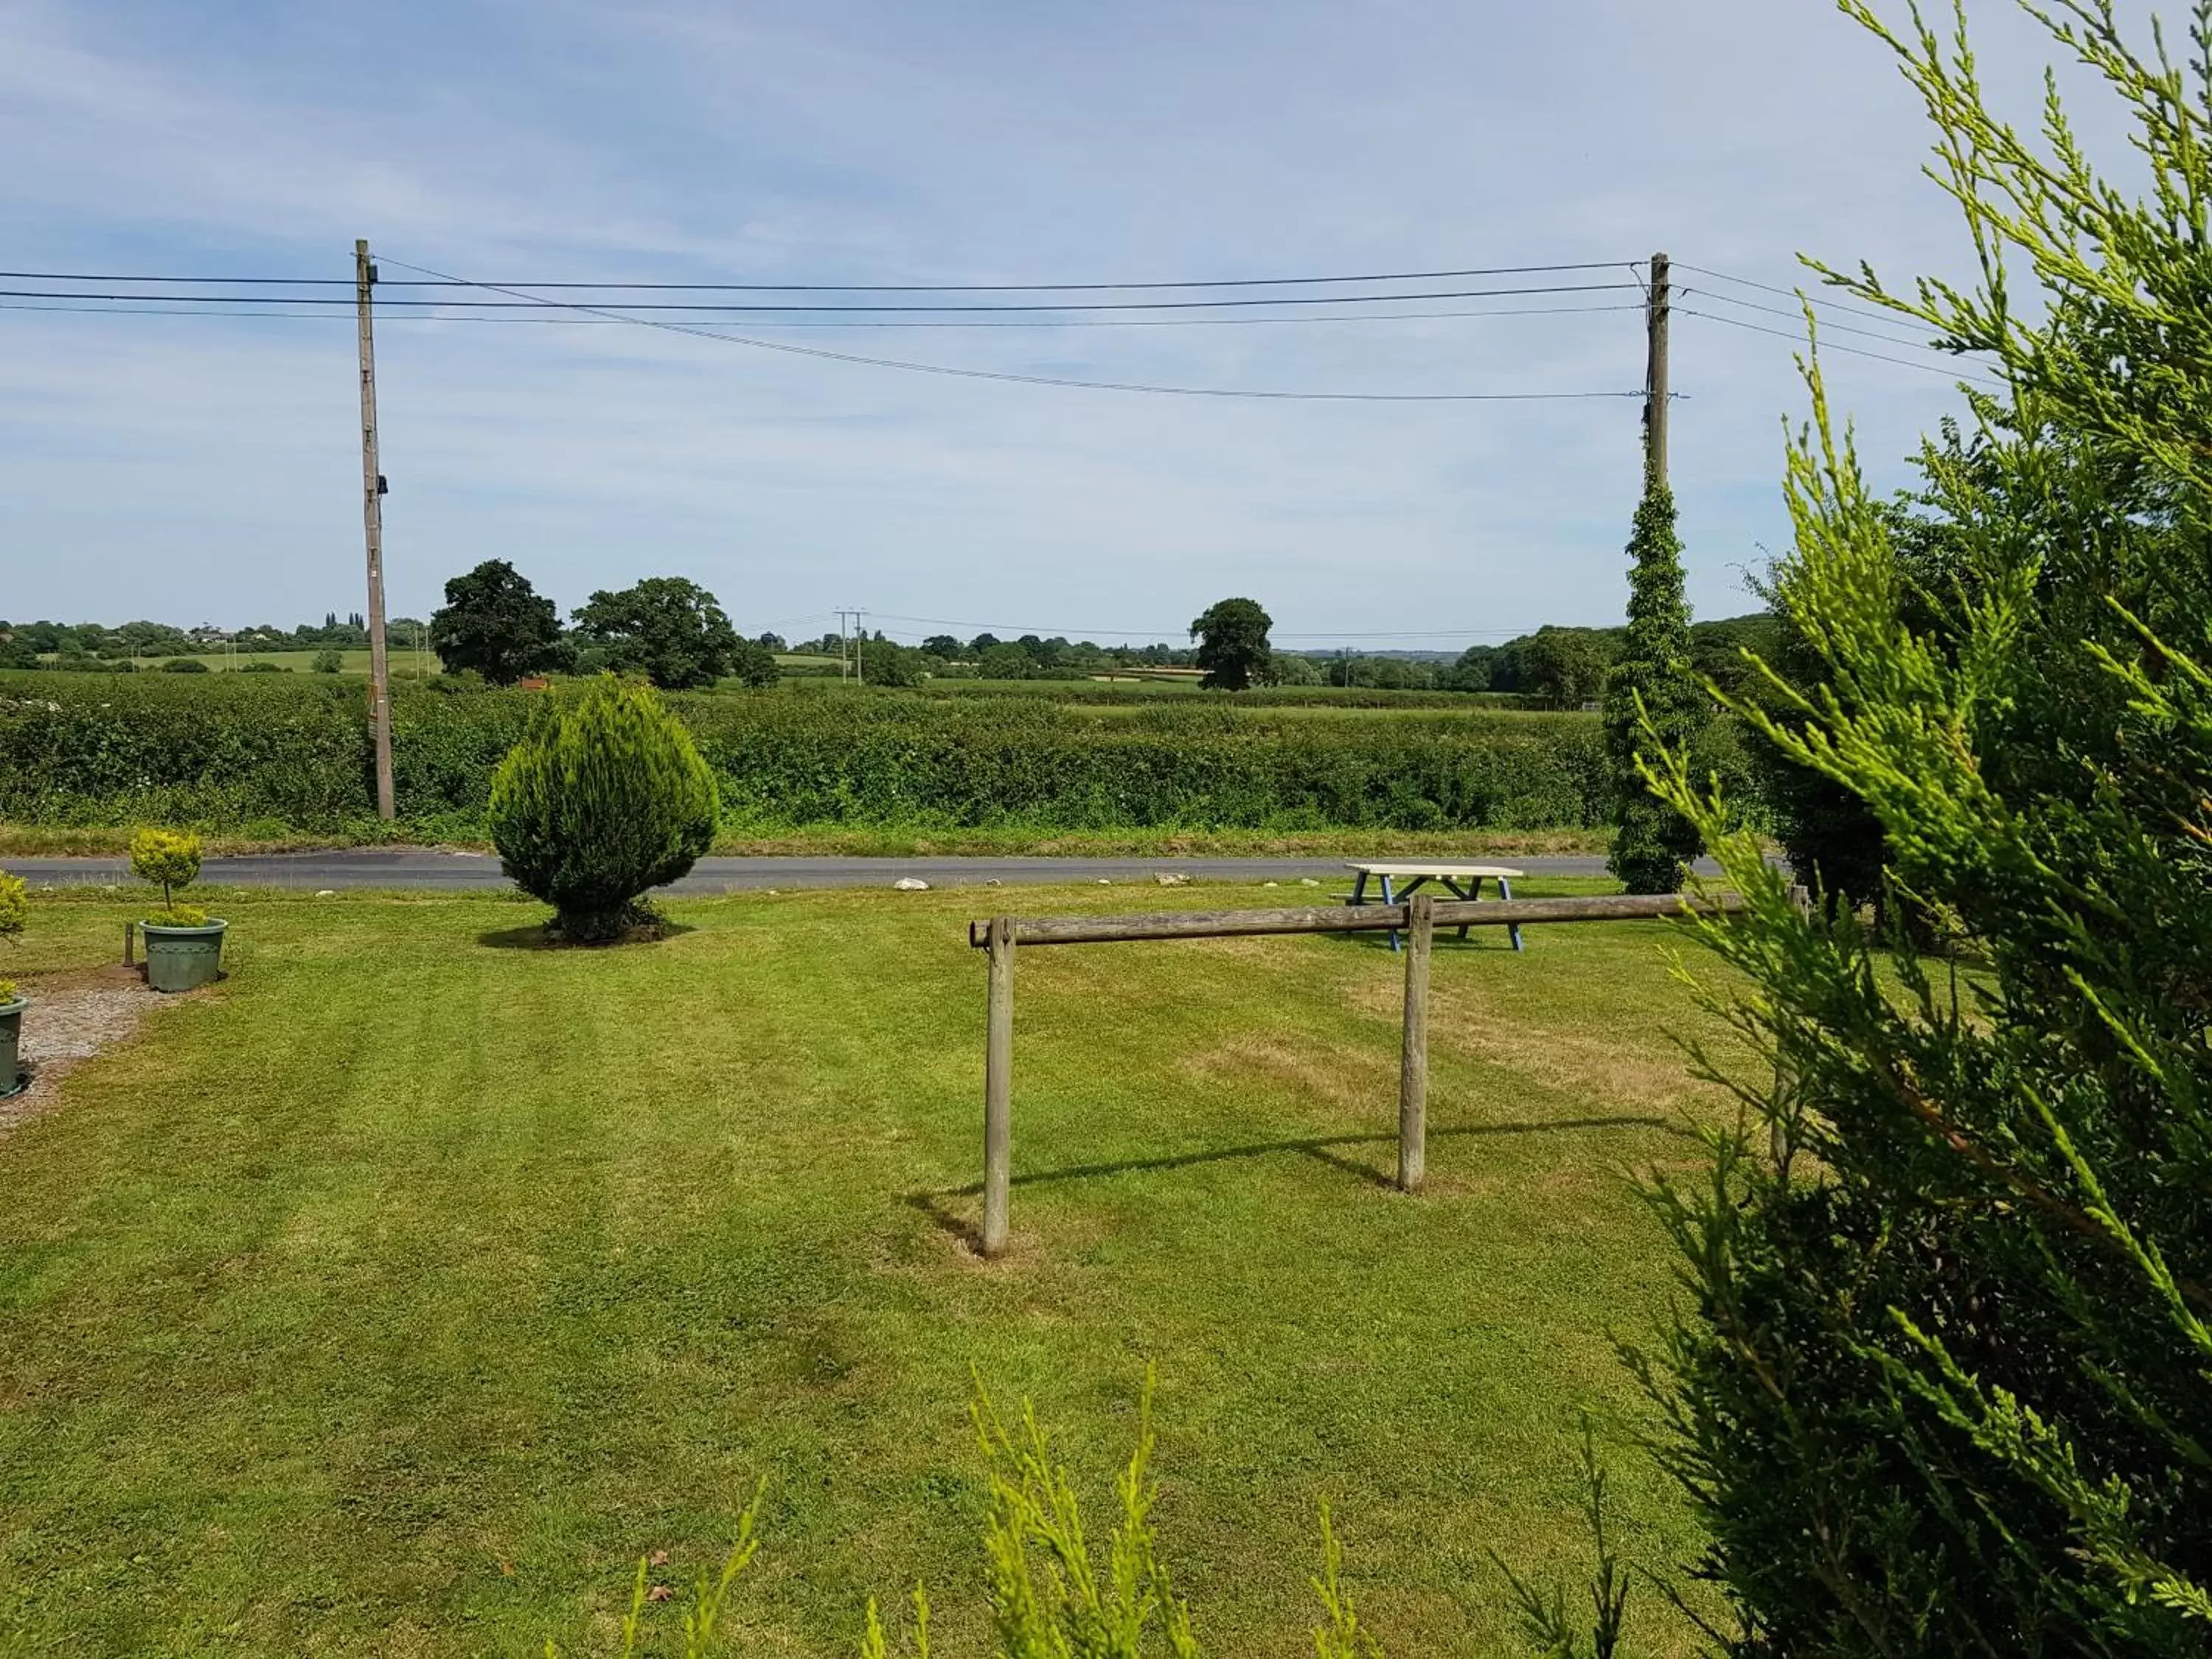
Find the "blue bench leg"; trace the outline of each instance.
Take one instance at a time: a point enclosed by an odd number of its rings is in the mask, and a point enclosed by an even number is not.
[[[1518,953],[1524,949],[1521,930],[1517,925],[1512,925],[1508,927],[1512,949]],[[1504,878],[1497,878],[1501,900],[1510,902],[1512,896],[1509,880]]]
[[[1383,894],[1383,901],[1386,906],[1395,905],[1397,902],[1395,895],[1392,878],[1388,874],[1380,878]],[[1389,932],[1389,945],[1394,953],[1402,949],[1398,931],[1394,929]]]

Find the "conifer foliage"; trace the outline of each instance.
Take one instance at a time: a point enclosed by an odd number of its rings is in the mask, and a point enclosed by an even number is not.
[[[579,942],[605,942],[652,917],[641,902],[646,892],[684,875],[711,843],[719,812],[715,779],[685,729],[648,685],[604,675],[572,696],[546,697],[528,732],[494,775],[489,808],[491,834],[507,874],[525,891],[554,907],[560,932]]]
[[[1687,747],[1708,717],[1709,702],[1689,671],[1689,622],[1674,500],[1668,484],[1653,477],[1638,508],[1628,551],[1632,562],[1626,644],[1607,679],[1604,715],[1608,751],[1618,784],[1616,831],[1608,866],[1632,894],[1662,894],[1679,890],[1703,843],[1692,821],[1649,790],[1638,767],[1639,755]]]
[[[1786,718],[1746,699],[1741,710],[1787,757],[1853,795],[1881,825],[1890,883],[1924,915],[1946,920],[1965,959],[1929,960],[1903,927],[1873,938],[1845,912],[1800,914],[1752,836],[1732,834],[1677,758],[1662,779],[1668,799],[1705,828],[1752,914],[1710,934],[1751,985],[1733,1012],[1778,1082],[1741,1090],[1762,1131],[1723,1140],[1708,1184],[1660,1189],[1693,1304],[1644,1371],[1674,1427],[1668,1455],[1712,1540],[1704,1566],[1741,1616],[1737,1656],[2212,1655],[2212,0],[2199,0],[2187,65],[2133,50],[2102,0],[2062,0],[2036,16],[2125,106],[2148,199],[2095,173],[2053,90],[2037,143],[1990,114],[1964,33],[1890,32],[1857,0],[1844,3],[1894,50],[1938,128],[1938,179],[1965,211],[1982,282],[1893,291],[1863,271],[1847,285],[1995,365],[2002,387],[1971,396],[1972,432],[1923,452],[1923,500],[1942,526],[1948,580],[1915,586],[1891,506],[1871,495],[1813,371],[1814,422],[1789,454],[1791,614],[1820,671],[1784,693]]]

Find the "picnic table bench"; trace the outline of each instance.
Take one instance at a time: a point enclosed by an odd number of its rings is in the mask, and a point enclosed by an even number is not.
[[[1338,895],[1346,904],[1357,906],[1370,902],[1397,904],[1424,884],[1433,881],[1443,886],[1460,900],[1478,900],[1485,879],[1495,881],[1501,899],[1511,899],[1510,880],[1526,873],[1516,868],[1492,865],[1453,864],[1419,860],[1349,862],[1346,866],[1355,873],[1354,885],[1350,893]],[[1525,948],[1518,926],[1508,927],[1513,951],[1519,951]],[[1389,935],[1393,951],[1401,948],[1395,931]],[[1370,880],[1379,885],[1379,895],[1370,896]],[[1462,924],[1457,931],[1462,940],[1467,937],[1468,927]]]

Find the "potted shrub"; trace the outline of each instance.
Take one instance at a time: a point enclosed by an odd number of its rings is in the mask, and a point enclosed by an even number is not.
[[[19,1066],[21,1019],[29,1004],[14,981],[0,976],[0,1099],[18,1092],[26,1084]],[[27,920],[27,894],[23,880],[0,871],[0,935],[12,942],[23,930]]]
[[[228,924],[197,908],[176,903],[175,893],[198,878],[201,864],[201,842],[196,835],[149,828],[135,836],[129,848],[134,873],[162,889],[163,908],[141,920],[140,927],[144,939],[147,984],[158,992],[180,992],[210,983],[220,975],[222,946]]]

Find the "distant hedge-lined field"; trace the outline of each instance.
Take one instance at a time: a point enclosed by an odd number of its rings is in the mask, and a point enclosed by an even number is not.
[[[726,829],[764,830],[817,825],[1032,827],[1042,830],[1577,828],[1607,822],[1611,805],[1597,724],[1588,716],[1344,709],[1326,721],[1220,699],[1172,698],[1109,719],[1038,697],[936,698],[896,691],[825,696],[785,691],[672,697],[721,781]],[[370,752],[360,683],[292,676],[126,677],[42,672],[0,674],[0,819],[25,824],[94,826],[156,820],[233,833],[339,833],[374,816]],[[481,836],[490,772],[522,731],[537,694],[431,686],[394,688],[395,766],[400,815],[424,833],[451,838]]]

